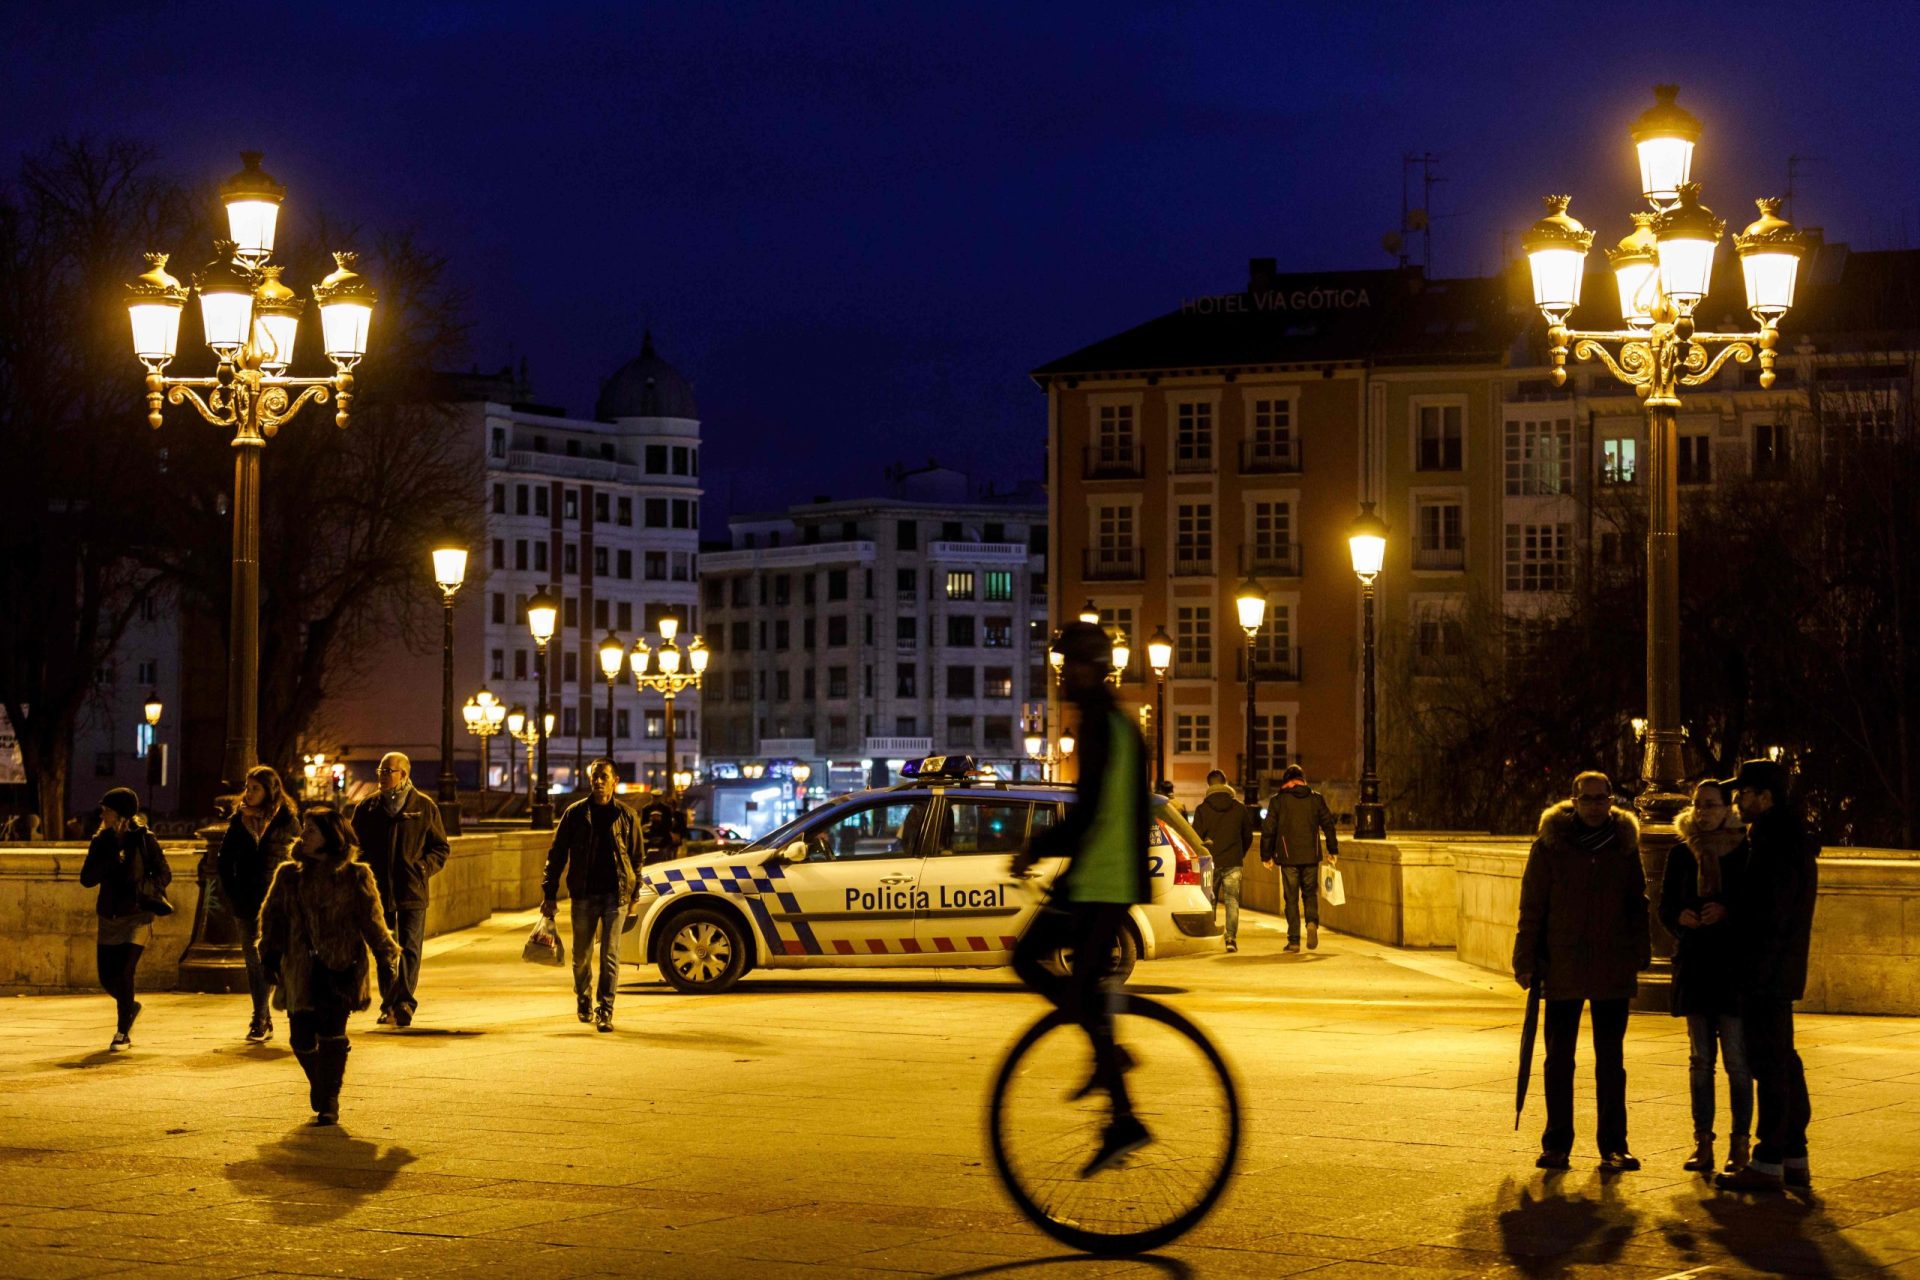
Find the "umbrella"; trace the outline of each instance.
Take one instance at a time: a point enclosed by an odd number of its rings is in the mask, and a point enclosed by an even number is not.
[[[1514,1129],[1518,1130],[1531,1076],[1540,1015],[1541,991],[1541,977],[1536,973],[1529,987],[1523,1024],[1516,1087]]]

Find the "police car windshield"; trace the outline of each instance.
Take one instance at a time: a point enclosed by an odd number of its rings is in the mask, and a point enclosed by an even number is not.
[[[808,821],[819,816],[819,809],[804,813],[745,845],[741,852],[780,848],[798,838],[800,828]]]

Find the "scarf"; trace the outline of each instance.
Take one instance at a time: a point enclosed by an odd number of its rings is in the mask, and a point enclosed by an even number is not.
[[[1686,844],[1695,857],[1697,865],[1697,889],[1702,898],[1720,895],[1724,886],[1721,859],[1736,848],[1745,838],[1745,833],[1737,824],[1711,832],[1690,831],[1686,837]]]
[[[1576,821],[1573,837],[1574,843],[1582,850],[1591,853],[1595,853],[1609,846],[1616,839],[1618,823],[1609,815],[1608,821],[1598,827],[1589,827],[1583,822]]]
[[[278,806],[263,806],[257,807],[242,805],[240,809],[240,815],[245,828],[257,843],[262,839],[266,830],[278,811]]]
[[[410,781],[391,791],[382,791],[381,796],[382,803],[387,816],[397,816],[401,811],[412,788]]]

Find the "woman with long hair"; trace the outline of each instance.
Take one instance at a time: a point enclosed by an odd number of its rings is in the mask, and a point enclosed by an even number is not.
[[[371,1002],[369,947],[385,965],[395,963],[400,950],[386,926],[372,870],[360,860],[352,828],[333,805],[316,804],[306,810],[292,859],[276,868],[260,914],[258,948],[264,965],[277,981],[276,1003],[289,1013],[290,1043],[308,1077],[315,1124],[330,1125],[338,1121],[340,1089],[350,1048],[345,1028],[351,1012],[367,1009]]]
[[[139,816],[139,797],[129,788],[115,788],[104,794],[99,811],[100,823],[90,842],[79,878],[84,887],[98,887],[96,952],[100,984],[116,1001],[117,1029],[109,1048],[116,1053],[132,1048],[130,1031],[142,1007],[135,997],[135,976],[140,957],[151,940],[154,912],[144,894],[164,890],[171,880],[171,870],[157,841]]]
[[[255,942],[256,926],[271,876],[277,866],[290,856],[301,822],[276,770],[261,764],[247,771],[244,791],[219,848],[216,885],[218,897],[238,925],[252,1003],[252,1015],[246,1038],[256,1044],[271,1039],[273,1031],[269,1002],[269,983]]]

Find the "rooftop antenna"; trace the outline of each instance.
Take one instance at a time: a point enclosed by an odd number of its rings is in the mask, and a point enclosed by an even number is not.
[[[1444,180],[1432,172],[1440,158],[1429,152],[1416,153],[1408,152],[1402,155],[1402,189],[1400,225],[1398,229],[1383,236],[1382,243],[1387,252],[1396,254],[1401,268],[1410,265],[1410,257],[1406,250],[1406,237],[1413,233],[1420,233],[1422,241],[1421,267],[1428,276],[1432,276],[1432,231],[1431,200],[1433,185]],[[1411,173],[1417,167],[1421,174],[1421,205],[1413,207],[1410,186]]]
[[[1797,189],[1799,173],[1803,165],[1821,162],[1822,157],[1791,155],[1787,159],[1787,181],[1784,199],[1788,221],[1793,221],[1794,201]]]

